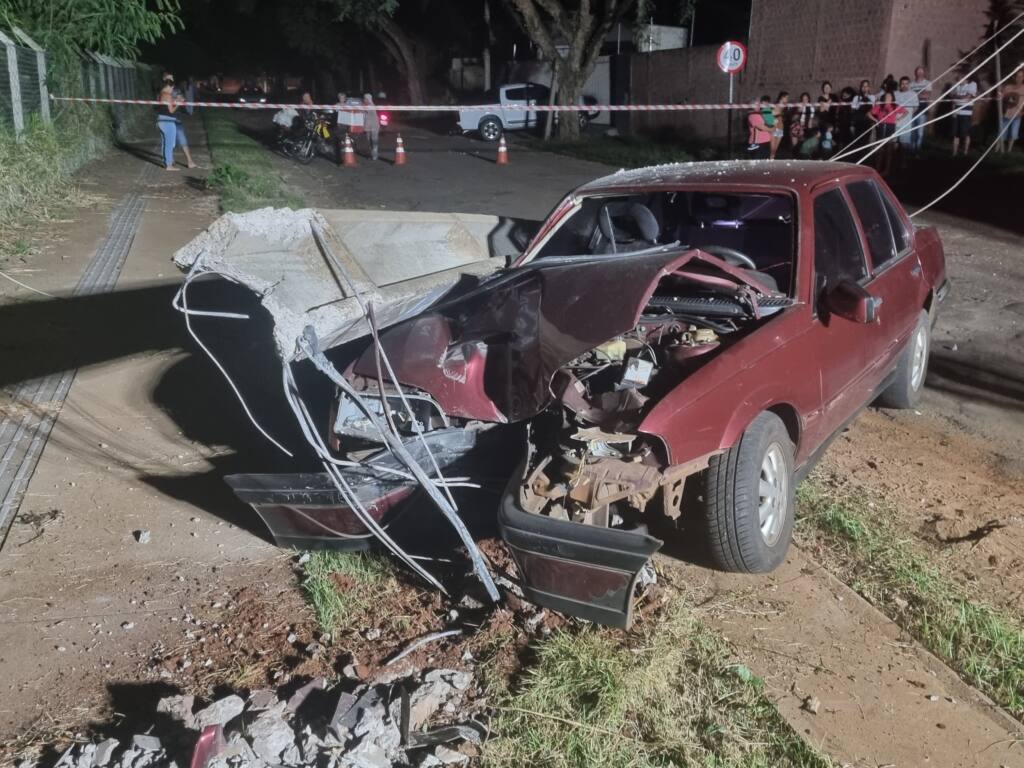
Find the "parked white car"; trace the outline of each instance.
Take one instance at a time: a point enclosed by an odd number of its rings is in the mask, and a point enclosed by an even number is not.
[[[548,104],[551,90],[545,85],[527,82],[507,84],[487,92],[484,99],[485,107],[472,106],[461,109],[458,114],[458,126],[464,132],[476,132],[486,141],[497,141],[504,131],[520,130],[537,127],[543,113],[522,107]],[[582,130],[598,111],[577,113]],[[594,98],[585,96],[582,101],[586,104],[595,103]],[[557,112],[554,120],[558,120]]]

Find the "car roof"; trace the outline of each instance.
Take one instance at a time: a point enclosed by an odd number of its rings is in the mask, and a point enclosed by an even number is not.
[[[820,184],[835,180],[870,177],[875,175],[871,168],[849,163],[811,160],[726,160],[721,161],[674,163],[620,171],[584,184],[576,190],[576,194],[586,196],[609,191],[639,191],[650,189],[711,185],[765,187],[799,193],[806,192]]]

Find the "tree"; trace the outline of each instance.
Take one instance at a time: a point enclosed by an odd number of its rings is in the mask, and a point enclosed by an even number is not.
[[[0,24],[9,27],[18,26],[24,30],[49,52],[56,76],[66,75],[77,62],[77,48],[129,59],[136,59],[140,42],[152,43],[169,33],[181,28],[178,0],[37,0],[4,0],[0,5]]]
[[[554,101],[560,105],[580,105],[583,87],[593,70],[607,35],[612,28],[634,4],[635,0],[545,0],[505,0],[513,11],[523,30],[552,64],[555,84]],[[559,135],[566,137],[579,137],[579,123],[575,113],[564,113],[559,122]]]
[[[396,65],[408,89],[410,104],[424,104],[426,90],[421,53],[412,36],[396,23],[394,16],[398,8],[398,0],[324,0],[335,10],[337,21],[354,23],[376,37]]]

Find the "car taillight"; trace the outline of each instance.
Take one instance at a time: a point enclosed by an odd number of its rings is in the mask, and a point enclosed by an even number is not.
[[[380,113],[379,118],[380,126],[384,127],[388,126],[390,122],[390,117],[388,113]]]

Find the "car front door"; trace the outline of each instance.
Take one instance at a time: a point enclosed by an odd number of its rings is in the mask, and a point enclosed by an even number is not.
[[[877,323],[871,325],[866,364],[868,376],[876,387],[892,368],[910,336],[922,308],[921,287],[921,266],[902,217],[875,180],[865,179],[848,183],[847,191],[860,224],[870,261],[870,277],[864,286],[871,295],[881,300]]]
[[[813,243],[812,319],[805,346],[810,364],[806,369],[818,375],[821,397],[821,407],[815,418],[807,423],[807,437],[810,444],[816,446],[825,440],[855,414],[868,397],[870,385],[865,374],[867,358],[865,350],[874,332],[870,325],[840,316],[829,309],[829,295],[845,282],[863,286],[868,282],[868,270],[859,230],[842,189],[834,185],[818,193],[812,198]]]

